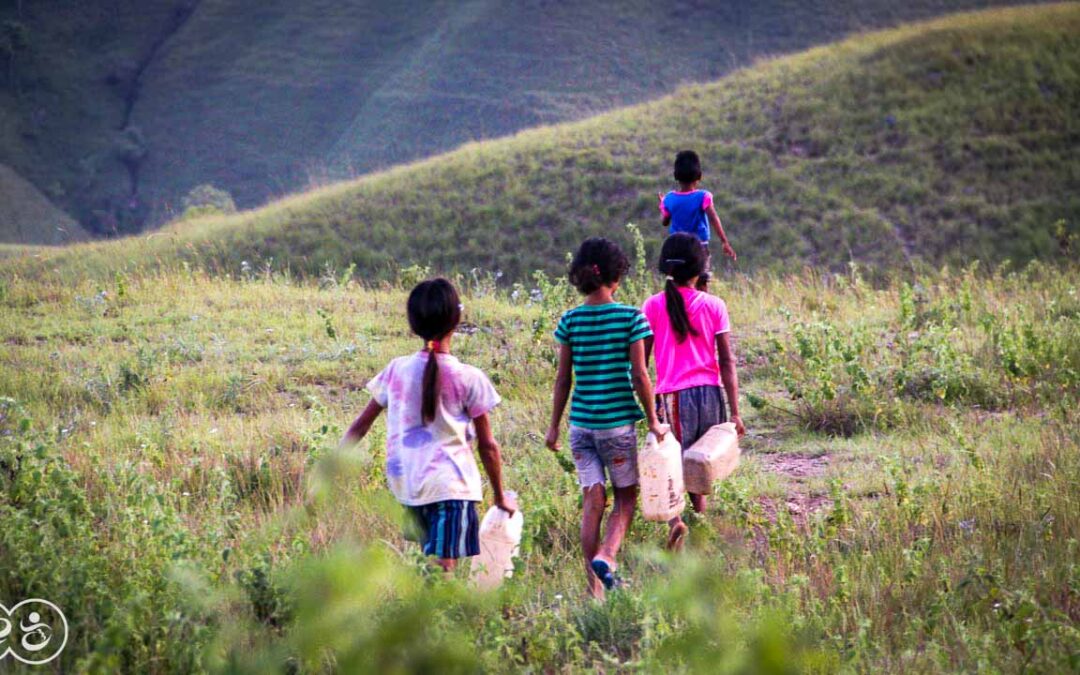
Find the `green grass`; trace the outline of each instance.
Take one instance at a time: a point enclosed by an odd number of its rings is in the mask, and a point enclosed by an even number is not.
[[[572,120],[669,93],[682,83],[711,81],[758,58],[800,50],[860,31],[977,7],[1007,3],[1000,0],[820,1],[771,0],[714,5],[686,1],[660,6],[648,2],[504,3],[487,1],[424,3],[404,13],[392,2],[260,0],[155,0],[65,3],[52,0],[25,0],[0,4],[0,24],[13,20],[27,27],[28,47],[17,55],[14,81],[0,56],[0,157],[93,232],[130,232],[175,214],[185,193],[208,181],[231,192],[244,208],[319,183],[447,151],[465,142],[506,135],[532,126]],[[131,155],[132,141],[145,152],[133,177],[121,159]]]
[[[258,211],[183,222],[150,237],[53,249],[0,246],[0,602],[44,596],[66,611],[72,631],[57,668],[65,672],[645,671],[650,672],[1071,672],[1080,668],[1080,279],[1076,251],[1077,6],[972,14],[862,38],[760,65],[661,101],[575,124],[541,129],[288,199]],[[642,272],[655,254],[654,192],[672,153],[686,142],[702,150],[712,188],[750,274],[723,272],[713,285],[731,309],[747,427],[742,466],[715,489],[709,512],[693,522],[686,556],[664,556],[664,527],[635,518],[621,561],[631,587],[600,605],[585,599],[577,539],[581,499],[571,470],[541,446],[556,355],[550,332],[575,295],[554,271],[585,233],[607,232],[641,251],[619,297],[638,305],[661,281]],[[519,494],[527,528],[516,573],[499,594],[481,597],[458,580],[442,580],[400,535],[401,512],[384,486],[382,421],[356,453],[332,450],[343,429],[368,399],[362,387],[388,360],[417,348],[401,309],[408,287],[435,270],[452,271],[467,310],[454,353],[488,373],[505,400],[492,417],[506,462],[505,479]],[[985,262],[928,271],[902,269],[974,260]],[[622,225],[630,216],[642,222],[644,242]]]
[[[391,358],[417,348],[403,315],[403,286],[359,287],[349,271],[327,269],[320,280],[298,280],[275,266],[223,278],[199,269],[76,280],[0,278],[0,518],[0,598],[48,597],[66,610],[74,632],[60,663],[65,672],[294,672],[420,669],[574,671],[582,669],[672,671],[1065,672],[1080,664],[1080,482],[1080,298],[1078,269],[1035,266],[1016,272],[938,274],[869,284],[856,273],[724,277],[717,287],[732,310],[748,434],[741,468],[716,489],[710,512],[693,523],[688,555],[675,561],[658,554],[664,528],[635,519],[622,563],[632,587],[601,606],[586,600],[576,542],[580,503],[574,479],[542,445],[555,352],[549,333],[556,315],[574,299],[563,282],[539,278],[540,298],[529,287],[496,290],[492,277],[458,277],[471,330],[455,338],[455,353],[488,373],[505,399],[493,419],[505,455],[507,484],[519,492],[527,530],[518,571],[500,596],[480,597],[436,578],[399,534],[400,514],[384,486],[381,421],[358,453],[339,457],[330,447],[368,398],[361,388]],[[633,276],[619,294],[637,303],[659,280]],[[937,366],[939,378],[923,378],[926,363]],[[409,269],[400,282],[408,286],[422,271]]]
[[[393,278],[401,268],[417,263],[445,271],[481,268],[521,281],[534,269],[559,270],[564,253],[587,235],[606,234],[627,242],[623,222],[639,222],[652,252],[660,238],[654,193],[669,186],[669,165],[676,150],[692,146],[702,154],[709,188],[740,256],[739,269],[791,269],[809,265],[838,269],[852,261],[882,267],[1040,259],[1072,254],[1063,247],[1077,231],[1080,184],[1076,120],[1080,118],[1080,7],[1068,4],[968,14],[854,39],[754,66],[712,84],[685,88],[673,96],[578,123],[526,131],[508,139],[471,145],[444,156],[299,195],[241,215],[182,222],[145,238],[75,247],[49,258],[51,265],[23,267],[28,274],[58,267],[65,274],[107,274],[184,261],[235,274],[245,260],[258,267],[270,259],[297,272],[316,273],[324,263],[356,264],[366,279]]]

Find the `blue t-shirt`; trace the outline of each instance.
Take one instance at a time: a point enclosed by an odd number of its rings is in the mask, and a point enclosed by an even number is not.
[[[664,217],[671,216],[669,234],[684,232],[695,235],[701,241],[707,243],[710,238],[709,224],[705,210],[713,204],[713,197],[711,193],[705,190],[695,190],[688,192],[670,191],[661,199],[660,210]]]

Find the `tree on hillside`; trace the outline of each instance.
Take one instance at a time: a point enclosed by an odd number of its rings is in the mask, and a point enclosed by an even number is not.
[[[182,204],[183,208],[181,219],[186,219],[200,216],[235,213],[237,209],[233,198],[229,192],[207,184],[202,184],[192,189],[185,197]]]

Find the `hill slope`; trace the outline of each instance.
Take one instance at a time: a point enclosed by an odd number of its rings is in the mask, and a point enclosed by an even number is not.
[[[89,236],[74,220],[58,209],[31,184],[6,165],[0,163],[0,241],[30,244],[59,244],[85,240]]]
[[[520,278],[537,268],[558,269],[566,251],[588,234],[624,235],[622,223],[641,221],[651,242],[659,239],[654,194],[668,185],[670,159],[681,147],[695,147],[704,158],[706,181],[745,265],[756,267],[811,264],[837,267],[850,260],[889,265],[910,261],[1021,260],[1052,255],[1058,248],[1051,229],[1059,218],[1075,229],[1080,209],[1080,6],[1069,4],[968,14],[867,36],[755,66],[710,85],[690,87],[664,99],[578,123],[529,131],[501,141],[470,145],[445,156],[290,198],[260,210],[231,217],[178,224],[151,238],[77,247],[50,265],[74,270],[181,259],[238,268],[241,260],[274,259],[275,263],[313,272],[328,262],[376,274],[417,262],[443,270],[480,266]]]
[[[399,3],[352,0],[214,0],[98,0],[74,3],[59,0],[0,3],[0,25],[12,21],[26,29],[12,69],[0,71],[0,160],[9,164],[92,230],[105,233],[137,231],[147,222],[159,223],[191,188],[207,182],[230,191],[247,208],[329,176],[343,177],[438,153],[470,140],[500,136],[532,126],[575,119],[669,93],[682,83],[712,80],[763,55],[790,52],[839,38],[853,31],[1002,2],[998,0],[913,0],[902,4],[873,0],[741,0],[721,4],[682,0],[666,4],[612,0],[561,3],[539,0],[505,3],[486,0],[421,2],[402,12]]]

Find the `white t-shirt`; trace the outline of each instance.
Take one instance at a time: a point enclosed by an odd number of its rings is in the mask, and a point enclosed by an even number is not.
[[[439,369],[439,394],[435,418],[428,425],[423,425],[421,412],[423,374],[429,355],[427,351],[396,358],[366,385],[377,403],[387,410],[387,427],[386,473],[390,489],[401,504],[416,506],[449,500],[482,501],[481,479],[471,445],[475,435],[472,420],[492,410],[502,400],[487,377],[477,368],[464,364],[450,354],[437,354]]]

